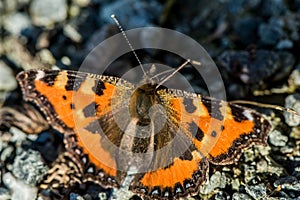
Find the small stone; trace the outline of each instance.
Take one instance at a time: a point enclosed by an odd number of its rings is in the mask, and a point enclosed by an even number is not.
[[[78,194],[74,193],[71,193],[69,199],[72,200],[85,200],[83,197]]]
[[[256,200],[260,199],[264,199],[262,198],[266,197],[266,186],[262,183],[258,185],[254,185],[245,187],[246,192],[252,197]]]
[[[55,24],[53,23],[60,22],[61,22],[65,20],[67,16],[67,4],[66,0],[33,0],[31,3],[30,8],[30,12],[34,25],[41,26],[50,27]]]
[[[296,177],[292,176],[288,176],[283,178],[282,178],[274,182],[274,186],[276,187],[280,187],[279,186],[283,189],[298,191],[300,191],[300,182]]]
[[[268,23],[263,23],[259,26],[258,33],[260,37],[261,42],[265,45],[275,45],[283,35],[283,32],[281,24],[277,22],[273,21],[272,21]]]
[[[65,26],[64,29],[64,34],[68,37],[75,42],[79,43],[80,41],[81,43],[82,37],[80,34],[72,25],[69,24]]]
[[[240,199],[245,200],[252,200],[252,198],[248,195],[243,193],[239,193],[237,192],[233,194],[232,199],[233,200],[242,200]]]
[[[8,67],[5,63],[0,60],[0,90],[8,91],[15,90],[13,89],[17,88],[17,83],[14,76],[13,72],[10,67]]]
[[[13,134],[13,138],[12,136],[11,141],[15,143],[20,144],[25,140],[27,136],[24,132],[19,129],[15,127],[12,127],[8,130]]]
[[[107,200],[107,194],[104,192],[100,192],[98,195],[99,199],[102,200]]]
[[[298,94],[294,94],[287,96],[285,100],[285,107],[287,108],[291,108],[297,112],[300,113],[300,95]],[[284,114],[285,122],[290,126],[298,126],[300,123],[300,116],[297,115],[293,113],[288,112],[284,112]]]
[[[277,43],[276,48],[277,49],[281,50],[284,49],[291,49],[293,47],[293,43],[292,41],[288,39],[283,39],[285,40],[281,40]]]
[[[250,166],[246,164],[241,165],[243,166],[243,170],[245,182],[247,183],[251,181],[252,179],[256,177],[256,170],[254,166]]]
[[[232,189],[238,191],[241,184],[239,179],[237,178],[236,178],[232,180],[231,183]]]
[[[213,197],[214,200],[229,200],[230,198],[228,194],[226,192],[222,191],[218,191]]]
[[[4,25],[5,29],[9,31],[12,35],[16,35],[16,36],[20,35],[21,31],[31,26],[31,24],[29,16],[24,13],[23,13],[18,12],[11,15],[4,21]]]
[[[228,179],[225,174],[226,173],[222,173],[218,171],[217,172],[213,174],[210,178],[209,182],[201,187],[200,189],[200,193],[204,194],[208,194],[210,193],[217,188],[225,188],[228,183]]]
[[[297,140],[300,140],[300,128],[298,127],[293,127],[291,133],[290,132],[290,137]]]
[[[16,179],[12,174],[8,172],[9,173],[4,174],[3,177],[3,182],[7,188],[8,187],[10,190],[12,195],[11,196],[11,200],[21,200],[19,199],[26,200],[31,200],[36,198],[37,194],[37,188],[32,186],[28,185],[21,181]]]
[[[261,10],[260,13],[265,17],[275,16],[279,16],[285,14],[287,11],[288,10],[286,5],[284,1],[285,0],[263,0],[262,3],[259,8]]]
[[[7,146],[6,148],[2,149],[1,154],[1,158],[0,156],[1,161],[5,163],[6,160],[11,157],[12,153],[14,152],[14,148],[11,146]]]
[[[269,140],[271,144],[278,147],[282,147],[286,145],[288,141],[288,137],[282,134],[277,130],[272,131],[269,135]]]
[[[26,150],[28,151],[22,151],[21,155],[16,156],[15,160],[13,164],[13,174],[18,178],[23,180],[28,184],[35,184],[42,180],[44,176],[47,172],[48,168],[44,163],[39,152],[31,150]]]
[[[37,53],[37,55],[39,58],[39,59],[43,65],[44,64],[45,66],[49,65],[47,66],[51,66],[55,65],[56,61],[56,60],[52,54],[51,51],[50,51],[47,49],[43,49]]]

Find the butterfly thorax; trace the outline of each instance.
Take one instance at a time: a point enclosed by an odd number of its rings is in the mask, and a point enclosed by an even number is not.
[[[150,117],[149,114],[150,109],[153,105],[157,104],[158,101],[156,93],[156,88],[155,90],[156,85],[150,84],[149,83],[140,86],[134,91],[131,97],[130,102],[130,111],[131,119],[137,118],[139,122],[140,125],[149,125],[150,121]]]

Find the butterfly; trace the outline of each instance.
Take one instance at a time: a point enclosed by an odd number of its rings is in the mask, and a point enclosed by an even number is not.
[[[81,177],[76,180],[81,183],[91,181],[105,187],[123,187],[125,182],[129,182],[129,190],[143,197],[153,199],[177,199],[196,194],[200,187],[208,178],[209,164],[222,165],[231,164],[237,161],[244,149],[254,144],[264,144],[272,125],[258,112],[235,104],[194,93],[175,89],[170,89],[146,76],[139,84],[134,84],[121,78],[73,71],[41,69],[21,72],[17,77],[22,89],[24,99],[35,104],[44,114],[49,124],[55,129],[64,134],[66,149],[72,160],[78,168],[76,177]],[[48,181],[45,187],[51,187],[54,181]],[[68,183],[63,187],[68,187]]]

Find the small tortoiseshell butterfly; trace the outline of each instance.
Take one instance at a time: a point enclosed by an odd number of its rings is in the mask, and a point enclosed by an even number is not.
[[[270,123],[260,114],[253,110],[231,103],[180,90],[169,89],[150,80],[146,77],[141,84],[135,85],[120,78],[73,71],[47,70],[30,70],[19,74],[17,78],[21,86],[23,94],[25,100],[35,103],[42,111],[53,128],[64,134],[66,147],[68,153],[78,168],[76,182],[92,181],[104,187],[121,187],[127,177],[132,176],[129,187],[134,193],[152,199],[177,199],[197,193],[200,185],[204,183],[208,175],[209,163],[220,165],[231,164],[239,158],[243,150],[255,143],[264,144],[271,127]],[[129,174],[132,167],[136,169],[137,173]],[[48,187],[52,187],[53,182],[46,182]]]

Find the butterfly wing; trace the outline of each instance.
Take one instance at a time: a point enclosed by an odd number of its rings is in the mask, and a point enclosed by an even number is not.
[[[192,142],[200,152],[208,158],[210,162],[220,165],[225,164],[230,164],[239,159],[242,150],[246,147],[248,147],[255,143],[260,144],[266,144],[267,136],[271,128],[271,124],[259,113],[251,109],[223,101],[179,90],[163,90],[159,92],[164,101],[168,102],[165,106],[168,114],[175,110],[179,111],[178,117],[181,121],[180,126],[185,134],[192,140]]]
[[[208,171],[208,161],[212,163],[221,165],[226,164],[231,164],[239,158],[243,149],[250,146],[255,143],[262,144],[266,142],[267,135],[271,127],[270,123],[258,113],[253,110],[223,101],[179,90],[165,89],[157,91],[159,102],[165,110],[166,116],[165,128],[155,135],[155,143],[162,148],[169,143],[174,144],[170,146],[170,151],[161,153],[155,149],[155,154],[152,164],[154,171],[150,171],[137,177],[133,181],[131,186],[134,191],[155,198],[178,198],[198,191],[199,185],[205,181]],[[172,160],[166,168],[166,159]],[[175,141],[176,135],[180,138],[177,142]]]
[[[52,127],[65,134],[65,139],[67,148],[78,156],[82,164],[86,166],[87,180],[94,180],[105,187],[112,186],[119,186],[125,174],[117,170],[117,164],[115,158],[116,154],[115,149],[108,149],[105,141],[110,140],[114,145],[118,145],[123,133],[114,123],[112,116],[112,101],[115,107],[114,112],[122,112],[124,105],[121,97],[133,88],[133,85],[123,80],[117,78],[92,74],[71,71],[49,70],[30,70],[32,71],[21,72],[17,78],[20,83],[23,93],[24,99],[35,103],[45,115],[47,120]],[[87,166],[92,163],[94,166]]]

